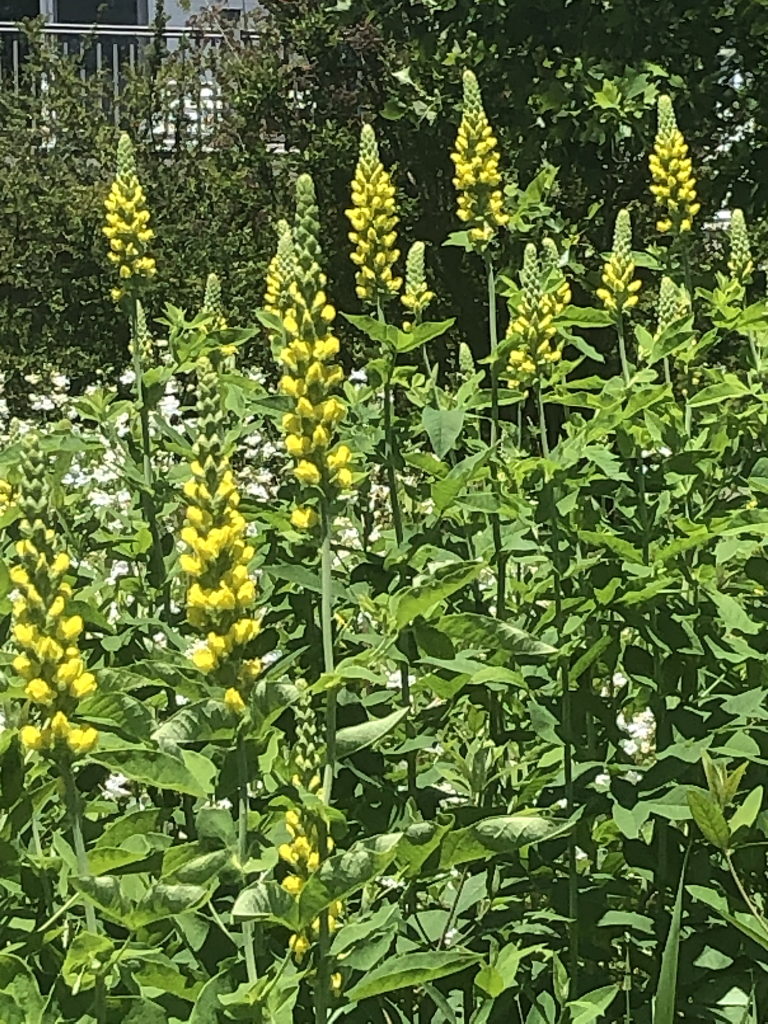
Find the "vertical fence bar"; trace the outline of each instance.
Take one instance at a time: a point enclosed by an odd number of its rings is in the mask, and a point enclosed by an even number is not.
[[[14,38],[12,42],[12,60],[14,87],[14,91],[16,95],[19,95],[20,89],[20,66],[19,43],[18,39]]]
[[[116,40],[112,45],[112,70],[113,92],[112,103],[113,101],[113,122],[116,127],[119,125],[120,84],[119,44]]]

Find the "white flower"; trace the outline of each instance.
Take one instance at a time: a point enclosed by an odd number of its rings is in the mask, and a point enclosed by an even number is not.
[[[104,798],[115,801],[129,797],[131,794],[129,789],[125,788],[128,781],[127,777],[119,773],[113,773],[106,779],[101,788],[102,794]]]
[[[126,386],[130,386],[135,382],[136,378],[135,372],[131,369],[127,369],[120,375],[119,379],[120,383]]]
[[[350,373],[348,378],[351,384],[367,384],[367,374],[365,369],[353,369]]]

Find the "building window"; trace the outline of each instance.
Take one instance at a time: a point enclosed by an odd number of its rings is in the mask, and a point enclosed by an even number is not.
[[[59,23],[119,25],[147,25],[146,3],[141,0],[55,0],[55,20]]]
[[[0,21],[19,21],[25,18],[33,18],[38,16],[40,12],[39,0],[0,0]]]

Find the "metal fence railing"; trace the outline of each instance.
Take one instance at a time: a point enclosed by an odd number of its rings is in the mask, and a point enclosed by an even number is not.
[[[148,56],[152,44],[161,44],[164,51],[178,60],[179,81],[165,75],[161,87],[165,94],[158,108],[163,111],[151,128],[156,137],[168,145],[172,145],[179,124],[184,123],[186,135],[203,141],[211,132],[221,113],[223,102],[220,88],[211,69],[214,53],[228,39],[223,32],[202,31],[198,28],[167,28],[160,32],[148,27],[111,25],[100,26],[48,23],[39,28],[40,42],[32,43],[29,34],[14,23],[0,22],[0,90],[10,89],[18,95],[23,90],[30,90],[43,99],[51,87],[47,72],[33,76],[25,75],[25,65],[36,47],[42,46],[73,61],[83,82],[94,76],[101,79],[103,104],[117,125],[120,119],[120,96],[125,83]],[[254,30],[235,30],[240,44],[251,44],[259,35]],[[187,74],[187,55],[193,63],[194,75]]]

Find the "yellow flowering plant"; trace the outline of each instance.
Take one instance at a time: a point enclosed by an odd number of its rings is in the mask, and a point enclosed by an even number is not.
[[[146,204],[146,197],[137,173],[135,155],[131,139],[126,133],[122,133],[118,142],[116,174],[105,201],[106,219],[103,232],[109,243],[108,259],[116,268],[120,283],[112,292],[112,297],[116,301],[135,296],[146,281],[156,274],[156,263],[150,252],[150,244],[155,234],[150,225],[150,214]]]
[[[198,372],[198,423],[190,479],[184,484],[184,493],[189,502],[181,535],[184,551],[180,557],[180,565],[186,580],[186,605],[188,622],[201,634],[201,642],[192,652],[192,660],[201,671],[211,676],[223,690],[224,702],[238,715],[245,711],[249,692],[261,669],[260,660],[247,656],[248,648],[259,633],[259,619],[255,616],[256,588],[248,570],[255,552],[246,535],[246,520],[239,510],[240,496],[222,436],[222,412],[218,376],[209,360],[202,359]]]
[[[680,235],[691,231],[693,222],[701,207],[697,200],[696,179],[693,173],[689,149],[682,133],[678,127],[671,98],[667,95],[661,95],[658,101],[658,127],[653,149],[648,159],[652,177],[651,191],[663,213],[656,225],[658,231],[663,234]]]
[[[351,207],[345,212],[352,229],[348,237],[355,247],[350,257],[357,268],[356,289],[358,298],[364,302],[380,308],[400,291],[403,279],[393,274],[393,267],[400,255],[397,247],[395,189],[389,173],[381,161],[374,131],[370,124],[364,124],[361,131],[359,157],[351,188]]]

